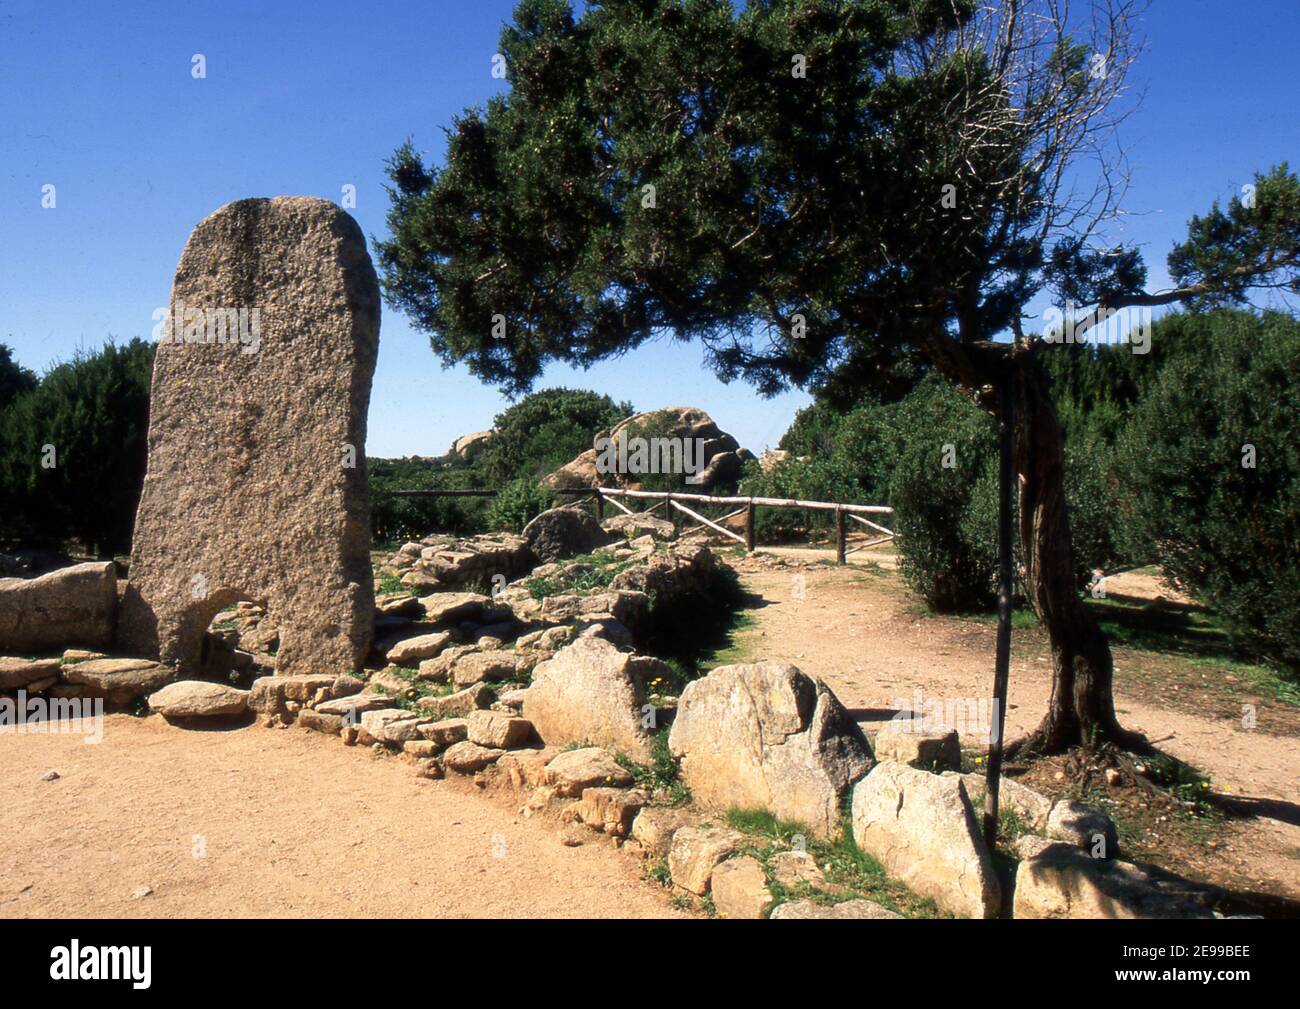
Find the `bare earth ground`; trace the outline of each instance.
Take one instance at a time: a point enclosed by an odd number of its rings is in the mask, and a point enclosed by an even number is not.
[[[825,680],[871,733],[898,709],[912,706],[916,687],[924,698],[987,697],[991,694],[995,629],[993,624],[924,615],[899,578],[888,553],[854,554],[850,566],[824,565],[827,552],[800,548],[766,548],[753,560],[727,558],[740,572],[744,586],[763,601],[749,612],[754,622],[736,637],[734,662],[770,659],[789,662]],[[1226,827],[1228,842],[1196,859],[1204,877],[1300,897],[1300,716],[1242,686],[1239,695],[1205,694],[1144,681],[1138,673],[1159,661],[1145,653],[1116,647],[1116,707],[1123,725],[1142,732],[1163,750],[1209,774],[1217,791],[1276,800],[1285,808],[1279,818],[1232,819]],[[1008,739],[1033,729],[1046,711],[1051,687],[1046,636],[1036,631],[1015,631],[1009,686]],[[1156,579],[1127,574],[1109,580],[1110,592],[1159,594]],[[1259,705],[1258,729],[1244,730],[1240,721],[1241,702]],[[1220,681],[1224,674],[1212,669],[1194,674]],[[773,567],[772,556],[794,563],[787,567]],[[801,600],[795,587],[795,576],[802,576]]]
[[[477,794],[469,782],[421,780],[407,764],[343,746],[339,739],[297,729],[269,730],[258,725],[229,731],[189,731],[168,726],[161,718],[108,715],[101,744],[87,745],[79,735],[0,735],[0,807],[6,810],[6,829],[0,833],[0,916],[117,917],[337,916],[612,917],[680,916],[661,893],[640,880],[632,859],[596,841],[575,849],[561,845],[554,822],[522,818],[501,803]],[[201,835],[205,857],[195,857],[195,835]],[[52,768],[61,776],[55,781],[40,780]]]

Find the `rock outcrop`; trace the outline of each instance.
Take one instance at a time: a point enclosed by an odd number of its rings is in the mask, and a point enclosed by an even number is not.
[[[523,528],[523,535],[535,556],[545,564],[571,557],[590,553],[609,542],[610,536],[589,512],[577,506],[565,506],[550,509],[536,516]]]
[[[681,775],[697,802],[720,811],[735,807],[767,809],[781,819],[801,822],[823,837],[835,831],[844,795],[851,785],[871,769],[873,761],[870,745],[861,730],[825,684],[790,665],[767,662],[722,667],[687,685],[680,698],[669,740],[670,751],[681,760]]]
[[[532,723],[541,739],[548,745],[564,745],[575,742],[607,747],[642,761],[649,760],[652,742],[646,697],[648,684],[655,679],[672,675],[670,666],[657,659],[626,654],[599,637],[583,637],[557,652],[554,657],[537,665],[523,703],[523,715]]]
[[[877,859],[891,876],[955,914],[973,918],[996,917],[1000,908],[1000,888],[994,866],[960,776],[931,774],[896,762],[881,762],[854,788],[852,802],[852,834],[859,847]]]

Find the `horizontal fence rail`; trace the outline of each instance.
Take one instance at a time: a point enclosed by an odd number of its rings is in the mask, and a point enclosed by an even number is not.
[[[556,489],[558,495],[585,497],[593,500],[598,520],[604,518],[604,504],[609,503],[625,514],[636,514],[619,499],[655,501],[655,505],[640,514],[648,514],[666,506],[677,526],[679,513],[699,523],[698,530],[707,529],[740,543],[751,553],[756,549],[755,516],[757,507],[834,512],[836,524],[836,563],[844,564],[852,553],[896,539],[896,532],[861,516],[866,515],[893,515],[893,508],[886,506],[747,496],[715,496],[684,492],[648,491],[604,487]],[[395,497],[495,497],[498,492],[492,489],[463,489],[418,489],[392,491]],[[847,518],[880,534],[875,538],[847,549]],[[718,519],[710,519],[686,504],[702,506],[726,506],[734,509]],[[744,536],[720,524],[744,513]]]

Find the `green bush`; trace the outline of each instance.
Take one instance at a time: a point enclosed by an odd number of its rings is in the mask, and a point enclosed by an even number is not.
[[[890,501],[899,538],[899,567],[907,582],[937,611],[954,611],[990,608],[996,600],[997,538],[984,535],[990,510],[996,531],[997,450],[993,421],[951,387],[927,381],[899,405],[894,417],[895,429],[903,438],[891,460]],[[977,490],[985,493],[983,504],[975,504]],[[987,500],[992,491],[992,508]]]
[[[148,402],[154,345],[138,338],[120,346],[108,342],[97,354],[80,353],[71,361],[53,367],[34,387],[25,379],[4,384],[18,387],[0,418],[0,538],[31,545],[62,547],[74,540],[84,551],[103,556],[129,551],[135,512],[143,482],[147,455]]]
[[[555,505],[555,496],[553,492],[539,484],[537,478],[525,476],[512,481],[501,488],[486,510],[485,521],[490,529],[519,533],[532,518]]]
[[[421,538],[435,532],[445,532],[468,535],[486,530],[487,499],[473,497],[421,497],[398,496],[393,491],[425,488],[458,489],[478,488],[482,485],[481,474],[469,464],[456,462],[441,466],[431,459],[411,457],[404,459],[368,459],[371,506],[372,535],[376,543],[393,543]]]
[[[537,479],[567,463],[582,452],[591,448],[596,435],[633,414],[631,403],[614,403],[610,397],[589,391],[556,388],[539,391],[524,397],[496,417],[493,426],[494,435],[484,448],[477,463],[487,487],[500,488],[523,477]]]
[[[1146,397],[1136,407],[1118,447],[1118,469],[1124,490],[1124,532],[1129,550],[1153,550],[1167,578],[1190,591],[1222,616],[1240,643],[1295,667],[1300,666],[1300,382],[1300,321],[1275,312],[1258,317],[1243,311],[1225,311],[1182,320],[1198,352],[1181,354],[1166,364]]]

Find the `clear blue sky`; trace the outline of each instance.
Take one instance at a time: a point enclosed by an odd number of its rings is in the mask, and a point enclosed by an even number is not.
[[[0,341],[12,346],[20,363],[39,371],[107,338],[149,337],[154,308],[167,305],[173,271],[190,229],[215,208],[241,197],[307,193],[339,201],[343,184],[357,186],[356,216],[368,237],[385,234],[384,160],[407,135],[434,159],[443,151],[441,127],[466,106],[481,103],[502,84],[489,76],[500,27],[514,6],[511,0],[460,2],[243,2],[67,3],[56,0],[0,0]],[[1134,170],[1124,237],[1143,246],[1155,285],[1167,283],[1163,259],[1191,215],[1234,193],[1258,170],[1285,159],[1300,168],[1300,3],[1295,0],[1155,0],[1142,25],[1149,46],[1133,81],[1146,92],[1142,107],[1122,130]],[[385,307],[367,450],[373,455],[439,454],[460,434],[485,428],[507,401],[460,369],[442,370],[423,336]],[[541,384],[592,387],[644,409],[673,404],[699,405],[756,452],[776,442],[807,397],[797,393],[763,401],[742,383],[724,386],[705,371],[699,347],[660,343],[582,373],[554,366]],[[41,208],[42,185],[57,186],[57,208]],[[206,56],[207,79],[191,78],[191,56]]]

